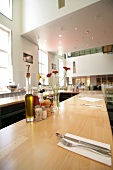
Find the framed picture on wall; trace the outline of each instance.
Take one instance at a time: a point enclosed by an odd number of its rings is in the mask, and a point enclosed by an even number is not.
[[[56,70],[56,64],[53,64],[52,62],[52,69]]]
[[[26,62],[33,64],[33,56],[29,54],[25,53],[23,53],[23,61]]]

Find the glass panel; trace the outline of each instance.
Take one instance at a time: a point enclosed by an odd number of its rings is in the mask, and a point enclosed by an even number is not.
[[[10,39],[11,41],[10,34],[10,30],[4,26],[0,24],[0,85],[8,84],[9,80],[13,80],[13,75],[11,61],[11,44]]]
[[[6,53],[0,52],[0,66],[4,67],[8,67],[8,54]]]
[[[91,49],[91,54],[96,53],[96,48],[92,48],[94,49]]]
[[[79,56],[80,54],[79,50],[78,52],[77,50],[75,53],[75,56]]]
[[[85,51],[83,50],[81,50],[80,53],[80,55],[85,55]]]
[[[0,85],[7,85],[8,83],[8,82],[9,78],[8,80],[9,74],[9,70],[4,68],[0,68]]]
[[[0,12],[4,15],[10,19],[12,19],[12,0],[0,0]]]
[[[40,75],[42,71],[41,70],[41,64],[39,64],[39,73]]]
[[[42,74],[45,74],[46,69],[45,71],[45,65],[42,65]]]
[[[86,49],[85,52],[85,54],[90,54],[91,52],[91,50],[90,49]]]
[[[62,79],[64,75],[63,62],[63,61],[59,59],[59,77],[60,75],[59,80],[60,86],[64,86],[64,80],[62,80]]]
[[[4,31],[1,29],[0,30],[0,38],[2,41],[2,43],[0,43],[0,49],[5,50],[3,51],[8,51],[8,32]]]
[[[97,53],[102,52],[102,47],[98,47],[96,48],[97,52]]]

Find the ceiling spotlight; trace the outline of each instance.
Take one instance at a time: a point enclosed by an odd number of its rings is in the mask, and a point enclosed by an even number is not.
[[[90,38],[95,39],[93,37]]]
[[[59,35],[60,38],[62,35]]]
[[[89,32],[90,31],[85,31],[85,34],[88,34]]]
[[[58,42],[61,43],[61,41]]]
[[[75,27],[75,30],[77,30],[77,27]]]

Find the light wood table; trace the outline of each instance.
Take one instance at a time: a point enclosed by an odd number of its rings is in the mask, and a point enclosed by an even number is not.
[[[112,170],[113,166],[110,167],[101,163],[95,161],[57,146],[58,140],[55,134],[57,132],[64,134],[68,132],[75,135],[105,143],[110,144],[113,156],[113,147],[112,134],[108,116],[104,99],[102,94],[97,94],[98,92],[90,91],[88,92],[84,91],[77,95],[66,100],[60,103],[60,109],[50,117],[45,120],[39,122],[27,123],[25,119],[21,121],[0,130],[0,170]],[[86,102],[77,98],[83,96],[89,96],[103,99],[99,101],[93,102],[93,104],[98,104],[104,106],[101,108],[92,108],[83,106],[83,103],[89,103],[91,102]]]

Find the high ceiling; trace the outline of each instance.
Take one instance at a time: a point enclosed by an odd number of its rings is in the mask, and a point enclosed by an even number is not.
[[[87,49],[98,47],[105,45],[108,45],[113,44],[113,0],[102,0],[98,2],[79,10],[72,13],[40,27],[25,34],[23,36],[39,46],[41,49],[57,54],[62,54],[66,53],[71,52]],[[37,38],[37,34],[38,36],[38,41]],[[58,36],[61,35],[61,37]]]

